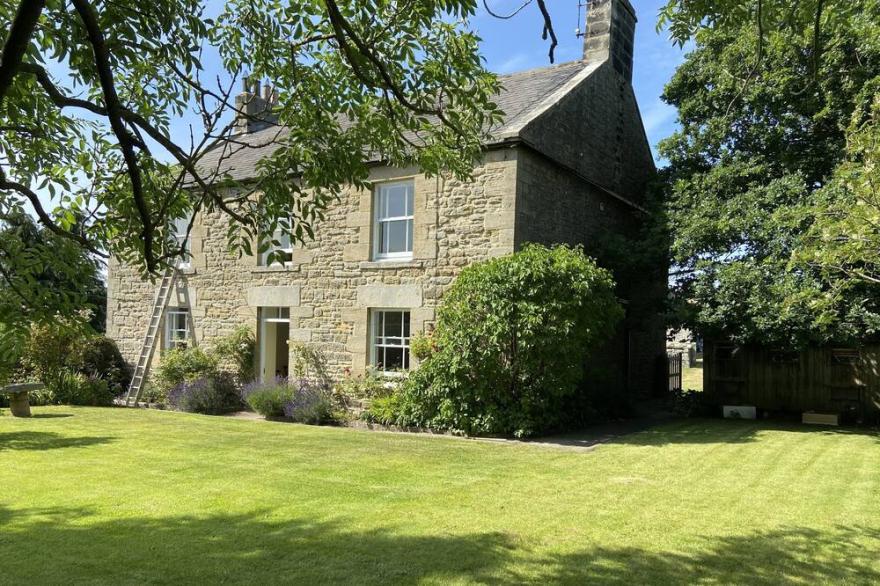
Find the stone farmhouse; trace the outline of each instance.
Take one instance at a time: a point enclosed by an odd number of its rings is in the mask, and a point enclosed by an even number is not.
[[[234,258],[226,251],[225,220],[218,214],[199,214],[190,237],[190,260],[180,273],[158,329],[156,355],[179,343],[204,345],[244,324],[256,331],[260,378],[289,374],[290,341],[306,342],[323,350],[332,376],[363,372],[370,367],[386,370],[414,367],[408,348],[411,335],[431,328],[442,296],[464,265],[513,252],[528,242],[581,244],[589,254],[608,233],[633,234],[646,215],[642,205],[646,184],[656,172],[631,83],[636,15],[628,0],[592,1],[582,60],[502,76],[504,91],[496,98],[506,117],[491,137],[470,182],[425,177],[416,169],[392,168],[377,162],[371,171],[372,190],[347,189],[315,227],[315,240],[285,249],[285,263],[266,266],[265,257]],[[601,354],[618,382],[643,394],[649,391],[656,379],[658,358],[665,356],[665,332],[659,319],[631,311],[618,336]],[[158,286],[141,280],[134,269],[111,259],[108,282],[108,334],[117,341],[126,359],[136,364],[149,323]],[[665,282],[619,282],[619,294],[630,309],[665,290]],[[262,152],[245,148],[226,162],[231,173],[240,180],[251,177]],[[239,139],[259,142],[263,133],[274,131],[243,123]],[[260,96],[243,95],[244,103]]]

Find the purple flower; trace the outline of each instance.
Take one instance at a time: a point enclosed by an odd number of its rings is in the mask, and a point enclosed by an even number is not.
[[[299,422],[308,423],[320,423],[330,418],[331,412],[331,407],[328,390],[323,385],[307,379],[301,379],[295,385],[295,390],[292,396],[283,406],[285,416]]]
[[[273,388],[286,387],[288,386],[288,379],[285,377],[275,377],[272,381],[264,382],[256,380],[244,385],[241,391],[241,398],[246,403],[249,396],[256,392],[261,392],[267,389]]]

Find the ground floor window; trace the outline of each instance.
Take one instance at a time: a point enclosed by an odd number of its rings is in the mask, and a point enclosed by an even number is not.
[[[408,369],[410,365],[410,310],[390,310],[378,309],[371,312],[371,363],[377,369],[385,372]]]
[[[166,310],[165,323],[165,346],[167,349],[179,347],[186,347],[190,338],[189,321],[189,312],[188,308],[181,308],[169,308]]]

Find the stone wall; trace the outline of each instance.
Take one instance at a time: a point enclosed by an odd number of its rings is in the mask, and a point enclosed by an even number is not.
[[[630,83],[606,62],[519,132],[523,142],[487,151],[471,182],[425,177],[413,171],[375,167],[371,179],[377,182],[413,178],[415,202],[413,258],[404,262],[377,262],[372,259],[373,192],[350,190],[326,210],[325,219],[315,226],[315,240],[294,248],[292,266],[280,268],[258,267],[255,257],[233,258],[226,252],[225,219],[216,213],[199,218],[192,234],[193,266],[181,279],[172,306],[191,307],[196,344],[207,344],[242,324],[256,328],[258,306],[290,307],[290,339],[315,344],[324,349],[332,375],[365,370],[369,360],[368,322],[370,308],[398,308],[411,310],[411,330],[416,333],[432,322],[442,294],[464,265],[511,252],[526,242],[583,244],[588,253],[597,254],[597,244],[607,233],[632,234],[643,219],[630,202],[641,202],[654,166]],[[665,282],[620,282],[621,297],[631,302],[627,324],[605,350],[606,361],[628,387],[646,395],[653,387],[657,358],[664,354],[664,330],[658,316],[632,310],[665,293]],[[156,286],[139,280],[133,269],[110,262],[107,332],[118,341],[125,357],[133,362],[140,349]]]
[[[212,339],[232,332],[238,325],[257,326],[257,307],[266,306],[290,307],[290,339],[318,344],[325,352],[332,375],[341,376],[345,369],[362,373],[368,362],[368,310],[374,307],[411,309],[411,330],[416,333],[432,322],[441,295],[465,264],[514,251],[513,219],[515,195],[516,149],[488,151],[481,165],[476,166],[472,183],[448,178],[426,178],[414,171],[375,167],[371,179],[377,182],[412,178],[414,182],[414,259],[403,262],[374,262],[371,258],[372,192],[349,189],[326,210],[325,219],[315,226],[315,240],[294,248],[291,267],[258,267],[256,257],[235,258],[226,251],[226,220],[217,213],[198,217],[192,236],[193,267],[182,274],[172,304],[191,308],[195,344],[210,345]],[[157,285],[140,281],[135,270],[111,260],[108,281],[108,335],[117,340],[126,359],[133,362],[139,353]]]
[[[631,236],[636,235],[639,223],[644,219],[642,212],[586,182],[576,174],[544,156],[529,149],[521,149],[518,158],[516,214],[516,243],[519,248],[528,241],[548,245],[563,243],[583,246],[587,254],[598,258],[599,263],[609,268],[603,257],[603,242],[610,233]],[[627,302],[628,317],[615,338],[598,351],[594,358],[616,383],[640,395],[649,395],[654,387],[658,357],[664,356],[665,332],[659,314],[644,315],[633,310],[637,307],[651,306],[651,295],[663,294],[665,283],[628,282],[617,273],[618,295]]]
[[[655,173],[652,155],[644,130],[632,86],[606,62],[544,114],[527,125],[520,133],[525,141],[550,158],[576,171],[581,177],[604,187],[632,201],[642,202],[645,192],[645,186]]]

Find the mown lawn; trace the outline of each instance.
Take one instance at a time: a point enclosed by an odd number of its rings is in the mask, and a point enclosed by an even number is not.
[[[738,421],[695,420],[661,426],[591,450],[358,431],[139,410],[38,407],[32,420],[0,418],[0,584],[274,583],[513,583],[706,584],[873,583],[880,581],[880,435]]]
[[[691,389],[701,391],[703,390],[703,369],[701,364],[699,367],[685,368],[682,371],[682,389]]]

